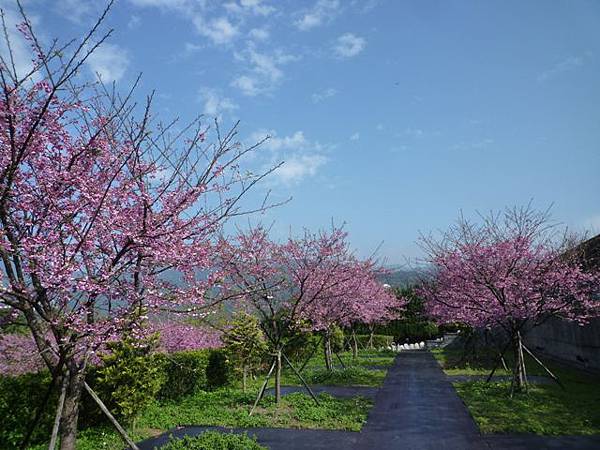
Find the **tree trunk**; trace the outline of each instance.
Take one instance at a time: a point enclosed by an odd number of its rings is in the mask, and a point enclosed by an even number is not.
[[[527,389],[527,382],[523,352],[521,336],[520,332],[516,332],[513,338],[514,358],[513,377],[511,385],[511,397],[516,392],[521,392]]]
[[[369,335],[368,347],[369,349],[373,349],[374,331],[374,327],[373,325],[369,325],[370,332]]]
[[[323,346],[324,344],[324,353],[326,368],[329,372],[333,370],[333,361],[331,347],[331,341],[330,336],[328,332],[325,332],[324,335]]]
[[[60,424],[60,450],[76,450],[77,427],[79,411],[80,398],[82,393],[85,373],[75,362],[69,364],[69,368],[65,375],[68,377]]]
[[[358,356],[358,344],[356,334],[354,330],[352,332],[352,355],[355,360]]]
[[[282,361],[282,351],[279,347],[276,354],[276,361],[275,384],[275,394],[276,404],[279,404],[281,400],[281,383]]]
[[[248,367],[245,363],[243,366],[243,392],[245,393],[247,389],[247,379]]]

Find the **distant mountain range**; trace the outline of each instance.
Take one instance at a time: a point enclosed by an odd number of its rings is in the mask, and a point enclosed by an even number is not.
[[[387,269],[387,273],[383,273],[378,277],[381,282],[388,284],[393,287],[400,287],[409,285],[413,284],[417,282],[419,278],[418,276],[420,272],[418,269],[409,269],[403,268],[391,267]]]

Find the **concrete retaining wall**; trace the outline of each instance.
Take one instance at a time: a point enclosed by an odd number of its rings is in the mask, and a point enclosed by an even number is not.
[[[525,340],[530,348],[534,349],[548,357],[596,372],[600,370],[600,318],[596,318],[584,326],[580,326],[575,323],[559,319],[552,319],[540,326],[533,329],[527,333]]]

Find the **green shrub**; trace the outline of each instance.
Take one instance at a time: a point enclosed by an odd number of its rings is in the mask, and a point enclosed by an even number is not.
[[[99,396],[107,405],[114,415],[129,424],[133,424],[138,413],[156,397],[165,379],[163,368],[156,364],[150,354],[157,344],[158,335],[143,340],[126,337],[119,341],[108,344],[109,353],[102,357],[103,365],[97,371],[97,378],[95,384]]]
[[[337,325],[333,325],[330,329],[330,336],[331,350],[336,353],[342,352],[344,345],[344,341],[345,339],[343,330]]]
[[[293,362],[303,362],[314,352],[316,347],[321,339],[320,336],[307,332],[299,332],[294,334],[291,338],[286,339],[286,343],[284,348],[284,352],[289,359]]]
[[[232,327],[223,335],[222,339],[225,345],[224,349],[238,372],[242,374],[243,390],[246,391],[246,386],[248,373],[259,366],[267,350],[267,346],[264,335],[257,318],[246,313],[240,313],[235,315],[232,323]]]
[[[33,418],[37,408],[42,402],[52,378],[47,370],[39,373],[22,375],[15,377],[8,377],[0,376],[0,449],[16,449],[20,444]],[[34,430],[30,444],[45,442],[50,435],[54,418],[55,410],[58,400],[55,389],[43,411],[40,422]]]
[[[165,380],[157,396],[158,400],[175,400],[185,396],[190,395],[207,388],[206,372],[209,358],[209,350],[190,350],[167,354],[159,354],[153,355],[157,365],[161,366],[165,376]]]
[[[207,431],[195,437],[186,436],[180,439],[175,439],[171,437],[170,441],[165,445],[161,447],[161,450],[181,450],[185,449],[190,450],[262,450],[267,448],[258,444],[255,438],[251,438],[246,435],[241,435],[229,433],[224,433],[213,431]]]
[[[212,389],[227,385],[229,382],[229,373],[230,369],[227,358],[224,352],[219,350],[214,350],[210,352],[206,372],[207,388]]]

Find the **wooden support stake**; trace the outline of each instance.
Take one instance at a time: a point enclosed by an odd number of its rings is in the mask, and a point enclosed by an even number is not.
[[[118,422],[110,412],[103,402],[84,380],[84,386],[86,390],[98,405],[102,411],[107,417],[116,429],[132,450],[139,450],[139,449],[133,440],[129,436],[125,430]]]
[[[265,380],[262,385],[256,398],[253,406],[250,412],[249,413],[250,417],[252,415],[259,402],[262,398],[271,375],[276,365],[276,360],[275,358]]]
[[[62,415],[66,393],[68,378],[65,373],[62,380],[61,389],[59,399],[51,436],[50,442],[48,448],[50,450],[55,450],[56,445],[58,437],[59,427]]]
[[[282,353],[282,355],[286,362],[295,373],[308,391],[311,396],[317,405],[319,406],[319,404],[318,400],[315,395],[306,382],[300,373],[295,368],[284,353]]]
[[[334,352],[334,353],[338,359],[341,364],[343,369],[344,369],[345,371],[346,367],[343,361],[337,352]]]
[[[304,362],[299,370],[299,372],[302,372],[308,363],[312,358],[319,347],[321,342],[323,338],[322,335],[321,335],[319,339],[313,349],[310,355]]]
[[[508,349],[511,343],[511,339],[509,341],[502,351],[500,355],[500,359],[496,361],[496,362],[491,372],[488,376],[486,380],[486,382],[490,382],[490,381],[494,374],[497,368],[500,361],[502,361],[505,367],[507,366],[504,363],[504,355]]]
[[[541,366],[560,387],[564,390],[566,390],[564,386],[556,376],[543,364],[541,360],[536,357],[523,343],[522,345],[523,349]]]

